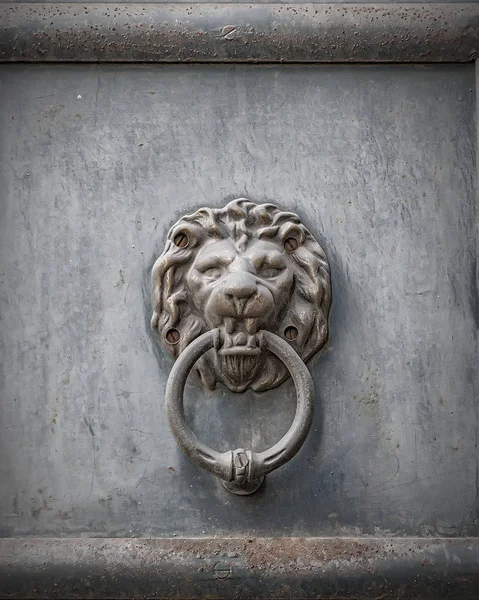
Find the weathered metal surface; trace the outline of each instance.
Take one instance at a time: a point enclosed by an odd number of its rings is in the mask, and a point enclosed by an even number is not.
[[[84,4],[0,4],[0,61],[150,62],[444,62],[461,62],[475,60],[479,47],[479,5],[475,3],[453,4],[265,4]]]
[[[26,598],[39,599],[184,598],[192,599],[309,598],[388,600],[414,599],[427,600],[476,600],[479,587],[479,539],[359,538],[316,539],[312,538],[213,538],[181,540],[169,539],[25,539],[0,540],[0,598]]]
[[[411,66],[4,65],[0,69],[0,200],[1,343],[0,500],[2,535],[180,536],[225,535],[289,536],[394,535],[460,536],[477,535],[477,416],[479,391],[476,278],[476,178],[474,64]],[[320,360],[308,363],[315,386],[318,406],[310,435],[296,458],[269,475],[263,490],[243,499],[228,493],[217,480],[191,463],[177,448],[164,413],[164,390],[172,362],[159,348],[151,330],[150,273],[171,225],[202,203],[218,207],[241,194],[265,203],[271,197],[284,209],[296,212],[327,250],[332,276],[331,338]],[[191,378],[184,393],[187,421],[199,440],[220,451],[235,448],[267,449],[287,430],[295,413],[295,390],[289,379],[274,390],[237,396],[224,388],[207,392]]]

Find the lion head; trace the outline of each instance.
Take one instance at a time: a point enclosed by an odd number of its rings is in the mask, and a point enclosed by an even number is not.
[[[330,298],[330,281],[328,261],[323,250],[295,213],[282,211],[272,204],[257,204],[242,198],[231,202],[221,209],[201,208],[193,214],[181,218],[169,231],[165,249],[154,265],[152,272],[153,308],[152,327],[158,331],[172,355],[176,358],[191,341],[210,329],[221,328],[223,344],[219,350],[212,349],[196,363],[196,369],[203,383],[213,390],[218,381],[236,393],[250,387],[257,392],[278,386],[289,374],[279,359],[271,353],[262,351],[260,331],[266,329],[286,339],[305,362],[322,348],[327,341]]]

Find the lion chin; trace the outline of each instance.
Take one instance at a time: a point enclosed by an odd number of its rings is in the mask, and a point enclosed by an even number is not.
[[[224,356],[220,356],[220,368],[223,375],[229,382],[229,388],[235,391],[244,391],[254,379],[258,368],[258,362],[256,357],[239,354],[231,354]]]
[[[218,366],[225,380],[224,383],[231,389],[235,391],[243,391],[248,388],[255,377],[262,363],[260,348],[255,335],[247,336],[241,333],[234,336],[225,333],[223,346],[217,353]]]

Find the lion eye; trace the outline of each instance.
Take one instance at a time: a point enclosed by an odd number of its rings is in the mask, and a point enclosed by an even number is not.
[[[210,268],[206,270],[203,273],[205,277],[212,279],[218,279],[221,275],[221,270],[218,268]]]
[[[282,270],[278,268],[265,268],[260,270],[260,276],[264,277],[265,278],[273,278],[279,275],[280,274]]]

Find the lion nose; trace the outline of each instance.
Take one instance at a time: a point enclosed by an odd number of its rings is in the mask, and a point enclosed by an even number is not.
[[[246,299],[257,293],[257,286],[254,278],[245,274],[236,274],[229,277],[224,289],[224,293],[229,296],[239,299]]]

